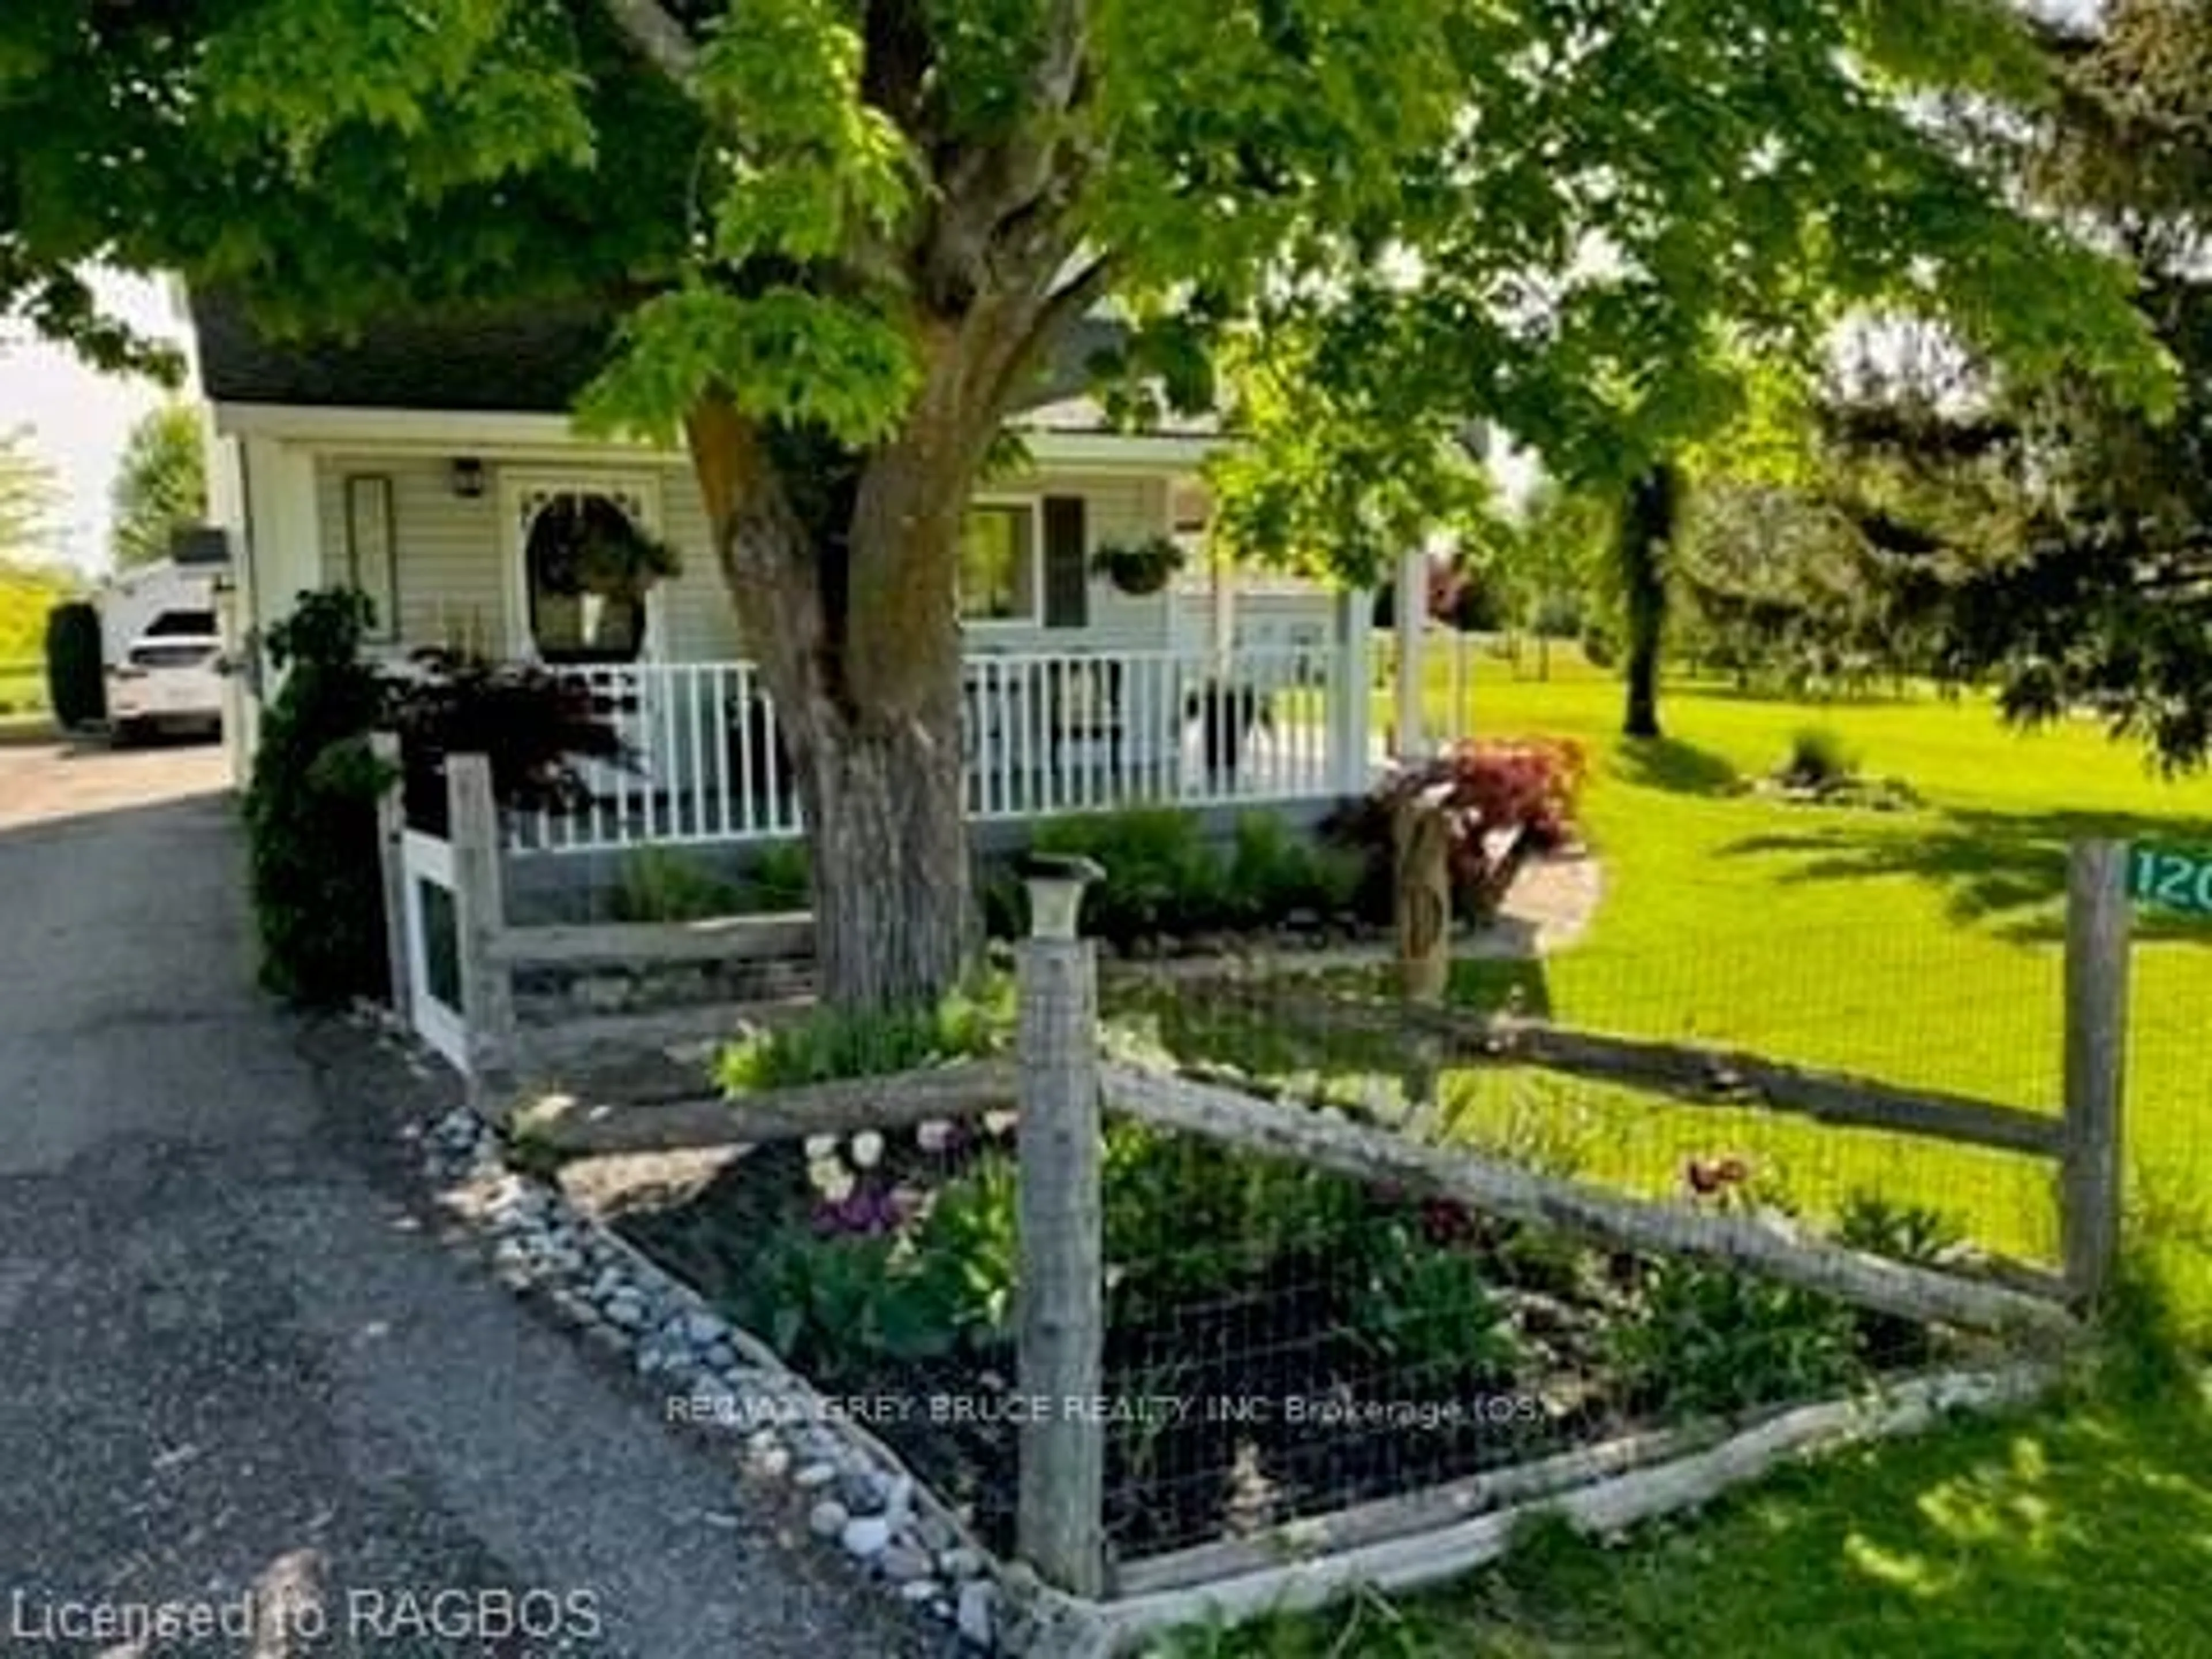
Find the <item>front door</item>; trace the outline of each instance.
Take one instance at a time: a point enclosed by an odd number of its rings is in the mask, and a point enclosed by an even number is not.
[[[629,592],[608,577],[605,549],[617,545],[628,531],[657,538],[660,520],[658,479],[650,475],[520,472],[505,476],[509,651],[514,658],[552,665],[613,665],[666,657],[666,624],[660,583]]]

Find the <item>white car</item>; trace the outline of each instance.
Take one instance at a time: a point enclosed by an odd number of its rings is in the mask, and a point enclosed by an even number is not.
[[[107,672],[108,720],[112,740],[121,744],[156,731],[192,730],[221,734],[224,696],[222,646],[213,611],[178,610],[161,611],[125,649],[120,660]]]

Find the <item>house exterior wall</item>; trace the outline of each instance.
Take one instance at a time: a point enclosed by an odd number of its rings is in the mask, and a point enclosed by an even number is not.
[[[447,644],[498,654],[512,651],[522,637],[510,486],[523,479],[650,479],[663,534],[683,555],[684,570],[657,592],[655,627],[665,630],[659,657],[678,661],[728,660],[744,656],[736,620],[715,561],[703,505],[687,464],[641,453],[634,461],[566,464],[534,456],[507,460],[483,455],[483,491],[471,498],[455,493],[447,456],[361,449],[319,454],[312,462],[319,562],[312,586],[345,580],[349,566],[346,481],[356,477],[381,477],[391,482],[392,538],[398,574],[398,645],[404,648]],[[1164,472],[1037,470],[994,483],[979,494],[992,501],[1075,495],[1084,498],[1089,546],[1159,534],[1167,527],[1170,477]],[[970,648],[993,652],[1164,647],[1171,643],[1166,597],[1132,598],[1096,575],[1090,580],[1089,626],[1079,629],[1006,623],[973,630]]]
[[[1328,588],[1248,576],[1242,579],[1231,599],[1232,645],[1247,648],[1320,648],[1331,641],[1337,596]],[[1210,648],[1213,637],[1212,595],[1207,587],[1186,582],[1175,588],[1173,629],[1176,649],[1197,653]]]

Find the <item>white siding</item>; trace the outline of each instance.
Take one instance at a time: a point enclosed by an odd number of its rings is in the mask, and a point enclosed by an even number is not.
[[[1092,552],[1110,543],[1139,541],[1169,531],[1167,475],[1092,473],[1036,471],[991,483],[982,493],[995,500],[1079,495],[1085,500],[1086,550]],[[996,624],[977,633],[976,642],[981,649],[1012,652],[1102,648],[1158,649],[1168,647],[1170,608],[1168,593],[1137,597],[1124,593],[1106,579],[1094,574],[1089,581],[1088,628],[1080,630]]]
[[[362,473],[388,477],[392,483],[392,530],[398,568],[399,643],[408,648],[447,643],[502,654],[517,635],[517,619],[508,614],[514,585],[513,539],[505,524],[503,477],[520,472],[539,479],[565,469],[536,458],[509,462],[485,455],[483,491],[473,499],[454,494],[448,458],[364,453],[323,455],[317,462],[315,484],[322,568],[326,580],[341,580],[348,568],[344,480]],[[727,660],[743,655],[735,616],[715,560],[700,493],[688,464],[646,459],[620,471],[657,475],[663,533],[683,555],[684,570],[657,595],[668,636],[665,658],[677,661]],[[1086,534],[1090,548],[1160,534],[1167,528],[1169,478],[1164,475],[1037,471],[993,483],[986,492],[995,499],[1080,494],[1086,501]],[[977,637],[978,647],[1004,651],[1164,647],[1170,642],[1169,594],[1133,598],[1094,575],[1090,590],[1090,626],[1081,630],[1000,626]],[[617,469],[581,465],[574,470],[580,481]]]
[[[1248,647],[1322,647],[1332,639],[1335,595],[1326,587],[1295,586],[1264,578],[1250,578],[1235,592],[1231,605],[1235,645]],[[1175,638],[1178,649],[1200,651],[1209,648],[1212,637],[1211,594],[1206,588],[1185,586],[1176,593]]]
[[[488,466],[485,492],[473,499],[459,496],[452,488],[450,462],[440,458],[360,455],[322,458],[318,469],[318,493],[326,580],[345,580],[349,569],[344,480],[358,475],[380,475],[392,480],[392,528],[397,575],[399,643],[405,647],[451,646],[503,654],[509,636],[498,493]]]

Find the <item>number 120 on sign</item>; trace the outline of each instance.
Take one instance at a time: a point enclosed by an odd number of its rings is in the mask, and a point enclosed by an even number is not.
[[[2130,891],[2133,898],[2176,910],[2212,915],[2212,855],[2138,847],[2132,851],[2130,860]]]

